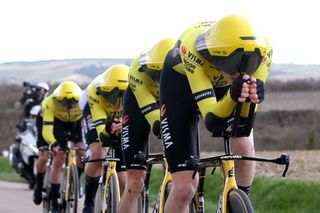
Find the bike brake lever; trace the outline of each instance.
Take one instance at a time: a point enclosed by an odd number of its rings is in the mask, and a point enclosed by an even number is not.
[[[289,167],[290,161],[290,156],[285,154],[282,154],[281,157],[283,158],[283,162],[284,161],[286,166],[282,176],[285,177]]]
[[[276,161],[277,164],[281,164],[286,166],[285,167],[284,171],[282,175],[282,177],[285,177],[289,167],[290,161],[290,156],[286,154],[281,154],[281,155]]]

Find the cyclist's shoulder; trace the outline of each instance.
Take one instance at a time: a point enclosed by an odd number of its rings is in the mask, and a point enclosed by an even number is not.
[[[47,96],[49,97],[44,98],[42,102],[41,103],[41,107],[44,108],[53,107],[53,99],[52,95]]]
[[[102,76],[101,74],[97,76],[96,77],[88,86],[87,89],[88,102],[92,104],[98,104],[100,103],[101,95],[100,97],[97,93],[97,87],[100,81],[101,83],[102,79]]]

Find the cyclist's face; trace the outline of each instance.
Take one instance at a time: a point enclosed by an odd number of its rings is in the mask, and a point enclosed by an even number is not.
[[[122,111],[122,104],[111,104],[112,108],[114,111],[118,112]]]

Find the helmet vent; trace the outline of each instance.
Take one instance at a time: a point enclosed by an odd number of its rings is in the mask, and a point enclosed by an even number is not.
[[[243,36],[245,37],[240,37],[241,40],[256,40],[256,36]]]

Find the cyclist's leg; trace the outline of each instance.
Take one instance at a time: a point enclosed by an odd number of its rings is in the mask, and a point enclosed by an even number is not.
[[[135,155],[141,152],[147,153],[147,146],[150,129],[149,125],[143,114],[142,114],[132,90],[129,87],[126,91],[124,98],[123,115],[122,142],[122,146],[124,161],[126,166],[127,172],[127,177],[125,189],[120,201],[120,208],[119,206],[120,213],[136,212],[138,208],[138,200],[141,193],[143,189],[146,165],[142,164],[141,160],[135,159]]]
[[[38,158],[36,162],[36,166],[37,172],[35,180],[36,180],[35,185],[35,187],[33,197],[33,202],[37,205],[41,204],[42,198],[43,184],[43,180],[46,168],[46,164],[48,160],[49,155],[49,151],[42,150],[44,151],[39,151]],[[39,134],[37,134],[37,146],[38,148],[43,147],[48,147],[48,145],[43,138],[42,134],[42,118],[40,114],[37,117],[36,122],[37,132],[38,130]]]
[[[83,112],[83,128],[84,132],[85,140],[88,145],[91,152],[90,159],[98,159],[106,157],[106,149],[102,147],[102,145],[99,141],[92,116],[90,116],[91,112],[87,103]],[[99,181],[101,174],[101,168],[102,170],[101,162],[91,162],[87,164],[86,171],[85,193],[85,197],[84,206],[83,212],[93,212],[94,206],[94,200],[96,192],[98,187]]]
[[[120,196],[122,196],[123,193],[125,188],[127,175],[126,174],[126,167],[124,163],[123,156],[122,152],[121,147],[117,147],[119,148],[115,148],[115,157],[120,159],[121,160],[117,162],[116,167],[117,174],[119,183],[120,192]]]
[[[241,189],[248,195],[250,194],[250,191],[254,176],[255,170],[255,165],[256,165],[255,161],[244,161],[240,160],[242,161],[235,161],[235,175],[238,186]],[[232,149],[234,154],[246,156],[255,156],[254,142],[253,137],[253,131],[252,131],[249,137],[231,138],[232,144]]]
[[[70,127],[71,129],[71,136],[70,140],[74,142],[76,147],[77,147],[80,149],[76,151],[76,161],[79,178],[80,178],[84,170],[84,165],[81,161],[81,157],[85,157],[86,155],[84,148],[84,144],[82,141],[82,134],[81,123],[81,119],[80,119],[77,121],[72,123]]]
[[[53,165],[50,177],[51,192],[52,206],[52,212],[57,211],[58,207],[58,202],[60,186],[62,179],[62,174],[61,172],[63,164],[64,156],[64,151],[59,150],[55,149],[57,150],[54,150],[53,159]]]
[[[197,129],[198,121],[197,114],[198,108],[192,93],[186,76],[175,71],[171,68],[175,65],[173,58],[172,51],[170,51],[167,56],[162,73],[160,84],[161,123],[162,134],[163,138],[163,144],[165,149],[165,153],[172,176],[172,189],[166,202],[165,207],[165,212],[187,212],[189,204],[196,190],[198,181],[197,176],[194,180],[192,176],[195,169],[185,164],[185,161],[189,159],[191,155],[195,156],[199,156],[198,143],[198,136]]]
[[[65,148],[67,146],[67,142],[65,138],[65,135],[67,127],[67,123],[61,121],[55,117],[54,122],[54,126],[53,131],[56,141],[58,141],[58,147],[54,147],[53,150],[53,165],[50,177],[51,190],[52,206],[52,210],[55,211],[58,209],[58,198],[60,197],[59,193],[60,187],[60,185],[62,181],[62,168],[64,161],[65,152],[64,151],[59,149],[61,146],[61,148]]]

